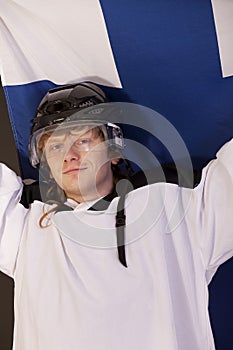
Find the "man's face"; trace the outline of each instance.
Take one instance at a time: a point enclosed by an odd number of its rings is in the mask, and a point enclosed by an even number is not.
[[[50,169],[52,176],[60,187],[64,190],[66,196],[80,202],[96,199],[106,195],[111,192],[113,185],[113,178],[111,164],[118,162],[109,158],[107,146],[103,139],[103,135],[101,135],[98,128],[83,127],[70,130],[66,132],[62,131],[53,133],[46,142],[44,150],[46,159]]]

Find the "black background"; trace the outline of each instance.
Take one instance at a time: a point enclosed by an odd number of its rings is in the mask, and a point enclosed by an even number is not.
[[[0,350],[11,350],[12,348],[13,320],[13,291],[14,285],[12,279],[0,272]],[[6,164],[15,171],[19,174],[18,161],[12,132],[8,116],[7,111],[5,100],[3,92],[2,87],[0,87],[0,161]]]

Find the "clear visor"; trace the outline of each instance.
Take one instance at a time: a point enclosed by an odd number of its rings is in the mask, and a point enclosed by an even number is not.
[[[37,166],[43,157],[58,157],[67,152],[70,147],[74,147],[78,152],[101,151],[101,147],[106,147],[114,145],[122,149],[124,148],[123,136],[120,128],[116,125],[108,122],[104,123],[90,121],[76,121],[74,122],[65,122],[58,126],[52,125],[44,128],[35,132],[30,141],[30,150],[31,162],[33,166]]]

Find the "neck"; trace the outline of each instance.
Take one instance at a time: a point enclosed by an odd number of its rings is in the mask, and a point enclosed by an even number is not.
[[[108,186],[108,188],[90,193],[84,196],[80,193],[70,193],[66,192],[66,197],[73,200],[78,203],[82,203],[84,202],[97,200],[106,196],[110,194],[114,191],[114,187],[112,183],[111,182],[111,186]]]

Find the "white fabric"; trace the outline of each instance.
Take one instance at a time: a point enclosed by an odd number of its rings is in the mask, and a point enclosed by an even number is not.
[[[0,35],[1,69],[0,73],[3,85],[19,85],[41,80],[49,80],[56,84],[65,84],[87,80],[107,86],[121,87],[120,81],[114,60],[102,11],[98,0],[65,0],[48,1],[44,0],[0,0]]]
[[[215,23],[217,37],[219,49],[220,57],[222,72],[222,76],[224,77],[233,76],[233,42],[232,38],[233,28],[233,0],[212,0],[212,4]]]
[[[109,235],[114,235],[115,215],[118,198],[114,199],[106,211],[96,212],[89,211],[57,213],[52,218],[52,224],[46,229],[39,228],[38,222],[43,210],[43,204],[35,200],[30,209],[25,209],[19,204],[21,181],[3,164],[0,169],[0,198],[1,228],[0,269],[15,279],[15,315],[14,350],[69,350],[73,349],[94,350],[156,350],[214,350],[214,344],[208,314],[208,284],[219,265],[232,256],[233,250],[232,214],[233,202],[233,164],[232,160],[233,140],[222,148],[218,154],[218,159],[211,162],[204,171],[201,183],[193,190],[183,189],[171,184],[154,184],[131,192],[126,199],[126,216],[127,220],[126,235],[131,234],[131,241],[126,247],[127,269],[119,262],[116,248],[112,246],[104,249],[98,246],[99,240],[92,240],[92,247],[81,240],[86,236],[78,234],[83,230],[93,238],[93,226],[100,233],[99,228],[108,228]],[[180,215],[179,223],[172,227],[172,214],[178,212],[173,203],[181,208],[180,213],[185,210],[185,215]],[[70,229],[75,219],[75,232],[69,234],[69,230],[61,225],[64,219]]]
[[[80,203],[79,203],[74,200],[70,198],[69,197],[65,203],[68,207],[69,206],[76,211],[85,210],[89,209],[90,208],[98,201],[102,198],[101,196],[101,198],[84,202]]]

